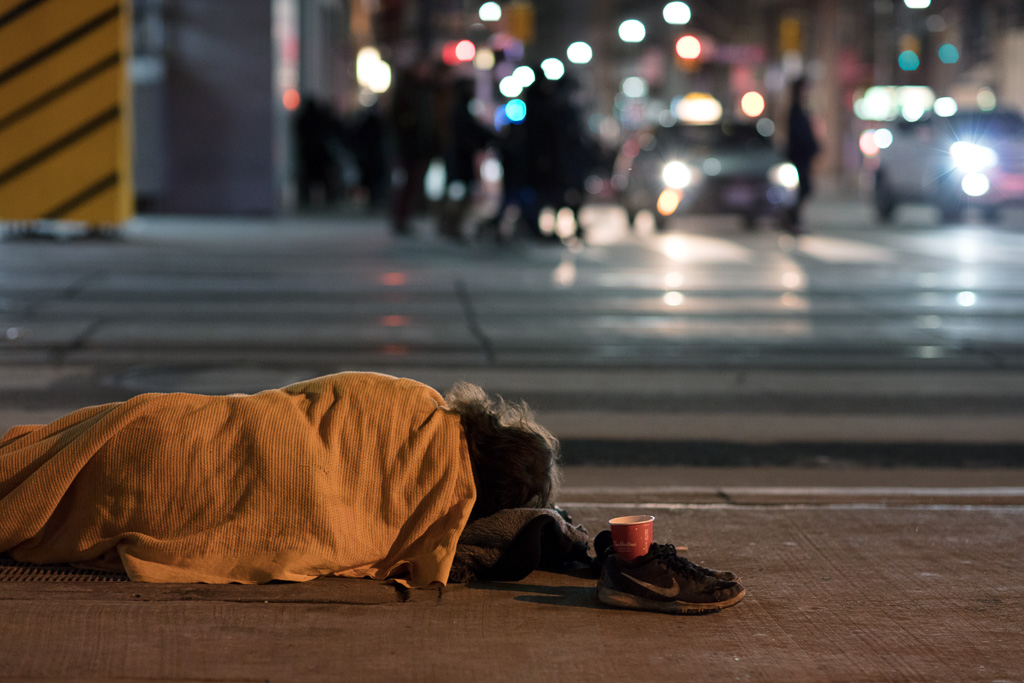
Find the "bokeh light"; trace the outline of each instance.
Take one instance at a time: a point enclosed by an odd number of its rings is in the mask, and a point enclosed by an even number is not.
[[[301,103],[301,97],[298,91],[293,88],[291,88],[284,91],[282,95],[282,103],[285,109],[292,111],[298,108]]]
[[[978,172],[973,172],[965,175],[961,182],[961,187],[965,194],[972,197],[980,197],[986,194],[990,188],[990,182],[985,174]]]
[[[527,111],[525,103],[520,99],[511,99],[505,106],[505,111],[506,115],[511,122],[516,124],[520,123],[525,119]]]
[[[923,9],[928,8],[931,4],[931,0],[904,0],[904,4],[911,9]]]
[[[950,43],[946,43],[938,48],[938,56],[941,62],[947,64],[952,64],[958,62],[959,58],[959,53],[957,48]]]
[[[502,14],[501,6],[496,2],[490,1],[482,4],[479,9],[478,15],[480,20],[486,22],[495,22],[500,21]]]
[[[636,76],[630,76],[623,80],[621,87],[623,94],[632,98],[641,98],[646,96],[648,92],[648,84],[643,78]]]
[[[710,94],[695,92],[689,94],[678,100],[675,106],[675,113],[678,119],[684,123],[701,124],[709,124],[718,122],[722,118],[723,108],[720,102]]]
[[[701,169],[705,176],[717,176],[721,173],[722,167],[721,161],[715,157],[709,157],[703,161]]]
[[[541,62],[540,67],[545,77],[549,80],[553,81],[561,79],[565,73],[565,67],[561,60],[552,57],[546,59]]]
[[[674,1],[666,4],[663,9],[663,17],[667,24],[680,25],[687,24],[690,20],[692,16],[690,7],[684,2],[678,1]]]
[[[656,207],[659,214],[663,216],[668,216],[674,213],[678,207],[682,198],[682,192],[674,189],[665,189],[660,194],[657,200]]]
[[[681,161],[676,160],[668,162],[664,167],[662,174],[662,179],[666,186],[672,189],[679,190],[689,186],[693,180],[693,174],[689,167]]]
[[[865,156],[872,157],[878,154],[879,148],[874,138],[875,130],[871,129],[862,132],[858,140],[858,145],[860,150]]]
[[[918,101],[911,100],[904,103],[901,109],[901,115],[907,122],[915,122],[921,119],[924,115],[926,111],[924,104]]]
[[[662,299],[665,304],[673,307],[677,307],[683,304],[685,300],[685,296],[683,293],[676,291],[668,291],[663,294]]]
[[[500,93],[507,98],[515,98],[520,96],[524,88],[520,82],[515,77],[510,75],[503,78],[499,81],[498,88]]]
[[[701,43],[697,37],[690,35],[686,35],[678,39],[675,45],[676,54],[683,59],[697,59],[701,53]]]
[[[476,46],[471,40],[462,40],[455,44],[454,52],[456,59],[460,62],[467,62],[472,61],[476,54]]]
[[[997,101],[995,93],[989,88],[986,87],[979,90],[977,96],[978,107],[984,111],[990,111],[996,108]]]
[[[950,97],[942,97],[937,99],[936,99],[933,105],[933,111],[937,116],[948,117],[956,114],[958,110],[958,106],[955,100]]]
[[[456,66],[460,61],[456,54],[456,47],[458,43],[455,41],[449,41],[442,46],[442,61],[449,66]]]
[[[634,19],[628,19],[621,23],[618,30],[618,35],[623,42],[632,43],[638,43],[643,41],[646,35],[646,30],[644,24],[638,20]]]
[[[567,59],[574,64],[587,64],[592,60],[593,56],[592,48],[586,42],[578,41],[569,45],[566,51]]]
[[[753,118],[761,115],[765,109],[765,101],[763,96],[759,93],[755,91],[750,91],[743,95],[740,102],[741,111],[747,116]]]
[[[474,67],[482,71],[489,71],[494,68],[496,61],[496,57],[494,51],[488,48],[482,48],[477,51],[476,56],[473,61]]]
[[[523,88],[527,88],[534,83],[536,79],[536,75],[532,68],[522,65],[515,68],[510,76],[517,81]]]
[[[971,291],[961,291],[956,295],[956,300],[959,305],[963,307],[970,307],[975,305],[977,301],[977,297],[975,293]]]
[[[893,139],[892,131],[884,128],[876,130],[873,135],[873,140],[879,149],[885,149],[891,146]]]
[[[910,50],[905,50],[898,56],[898,64],[901,70],[906,71],[916,71],[920,65],[920,59],[916,53]]]
[[[356,57],[356,78],[358,84],[374,93],[381,94],[387,91],[391,85],[392,75],[390,65],[383,61],[379,52],[376,48],[367,46],[360,49]]]

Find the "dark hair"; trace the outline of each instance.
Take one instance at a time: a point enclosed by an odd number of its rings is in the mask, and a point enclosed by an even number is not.
[[[480,386],[459,381],[444,396],[450,410],[460,415],[469,450],[477,492],[477,497],[471,517],[475,519],[489,515],[503,509],[522,507],[548,507],[558,482],[559,442],[548,430],[536,423],[532,412],[524,402],[510,403],[500,397],[490,398]]]

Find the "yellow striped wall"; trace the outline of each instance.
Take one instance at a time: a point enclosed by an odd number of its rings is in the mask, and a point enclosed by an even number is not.
[[[130,32],[130,0],[0,0],[0,220],[62,219],[116,225],[134,214],[134,194],[131,169],[130,91],[127,73],[131,53]]]

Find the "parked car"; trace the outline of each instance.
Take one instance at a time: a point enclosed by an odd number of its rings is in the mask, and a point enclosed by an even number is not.
[[[988,219],[996,218],[1000,209],[1008,204],[1024,203],[1024,119],[1016,112],[1007,111],[979,112],[960,112],[946,118],[932,114],[915,122],[902,122],[892,127],[892,144],[879,152],[879,165],[875,175],[874,201],[879,218],[888,220],[898,205],[907,202],[927,203],[939,207],[944,221],[958,221],[967,206],[979,206]]]
[[[775,217],[788,229],[792,226],[791,211],[796,202],[799,179],[798,171],[773,146],[770,138],[761,134],[753,124],[726,122],[708,125],[680,124],[647,132],[626,141],[616,166],[625,180],[618,199],[626,209],[632,225],[639,211],[648,210],[653,213],[657,225],[661,230],[670,216],[706,213],[728,213],[742,216],[745,226],[752,229],[761,215]]]

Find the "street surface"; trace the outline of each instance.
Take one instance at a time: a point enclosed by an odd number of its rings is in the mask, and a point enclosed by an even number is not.
[[[718,615],[683,617],[608,609],[595,600],[593,576],[535,572],[521,582],[474,584],[407,593],[367,580],[325,579],[302,584],[223,586],[77,582],[32,573],[21,581],[0,577],[0,677],[22,680],[342,680],[453,681],[507,680],[1024,681],[1024,583],[1019,550],[1024,544],[1024,419],[1024,213],[1008,213],[999,224],[938,225],[928,209],[902,210],[893,226],[877,226],[864,204],[825,196],[808,207],[807,234],[793,239],[766,224],[752,234],[730,219],[691,219],[662,234],[629,232],[616,207],[589,208],[584,244],[447,242],[422,221],[411,238],[392,238],[385,220],[354,214],[282,218],[144,216],[110,239],[14,237],[0,243],[0,432],[13,424],[45,422],[75,408],[148,391],[249,392],[337,370],[376,370],[413,377],[442,389],[459,378],[528,402],[563,442],[566,464],[559,502],[594,535],[614,516],[642,511],[655,515],[655,540],[676,543],[694,561],[740,573],[748,597]]]
[[[900,210],[893,225],[878,226],[866,204],[848,198],[822,197],[807,207],[807,234],[794,238],[766,223],[751,234],[730,216],[680,219],[669,232],[629,231],[620,208],[598,205],[585,211],[586,240],[562,245],[445,240],[424,217],[411,238],[393,238],[384,219],[352,211],[330,216],[275,218],[142,216],[112,239],[81,239],[80,233],[55,231],[58,239],[12,237],[0,244],[0,424],[47,421],[81,405],[123,398],[144,391],[248,392],[342,369],[376,370],[413,377],[442,389],[462,378],[511,398],[526,398],[566,444],[567,462],[619,463],[625,456],[663,464],[773,464],[843,458],[848,452],[893,464],[931,458],[950,465],[980,458],[990,464],[1016,462],[1024,423],[1024,212],[1007,212],[998,225],[983,224],[970,214],[962,225],[937,226],[937,212],[923,207]]]
[[[520,582],[475,583],[404,593],[372,580],[322,578],[308,583],[255,586],[0,581],[0,677],[17,680],[362,681],[755,681],[774,682],[865,681],[1024,681],[1024,596],[1019,549],[1024,541],[1024,495],[1004,490],[917,493],[885,490],[781,491],[724,487],[644,493],[642,511],[655,515],[655,539],[689,547],[683,553],[704,565],[737,571],[748,593],[742,602],[717,614],[689,617],[612,609],[596,602],[594,577],[536,571]],[[595,532],[607,518],[639,508],[596,490],[576,490],[569,501],[576,520]]]

